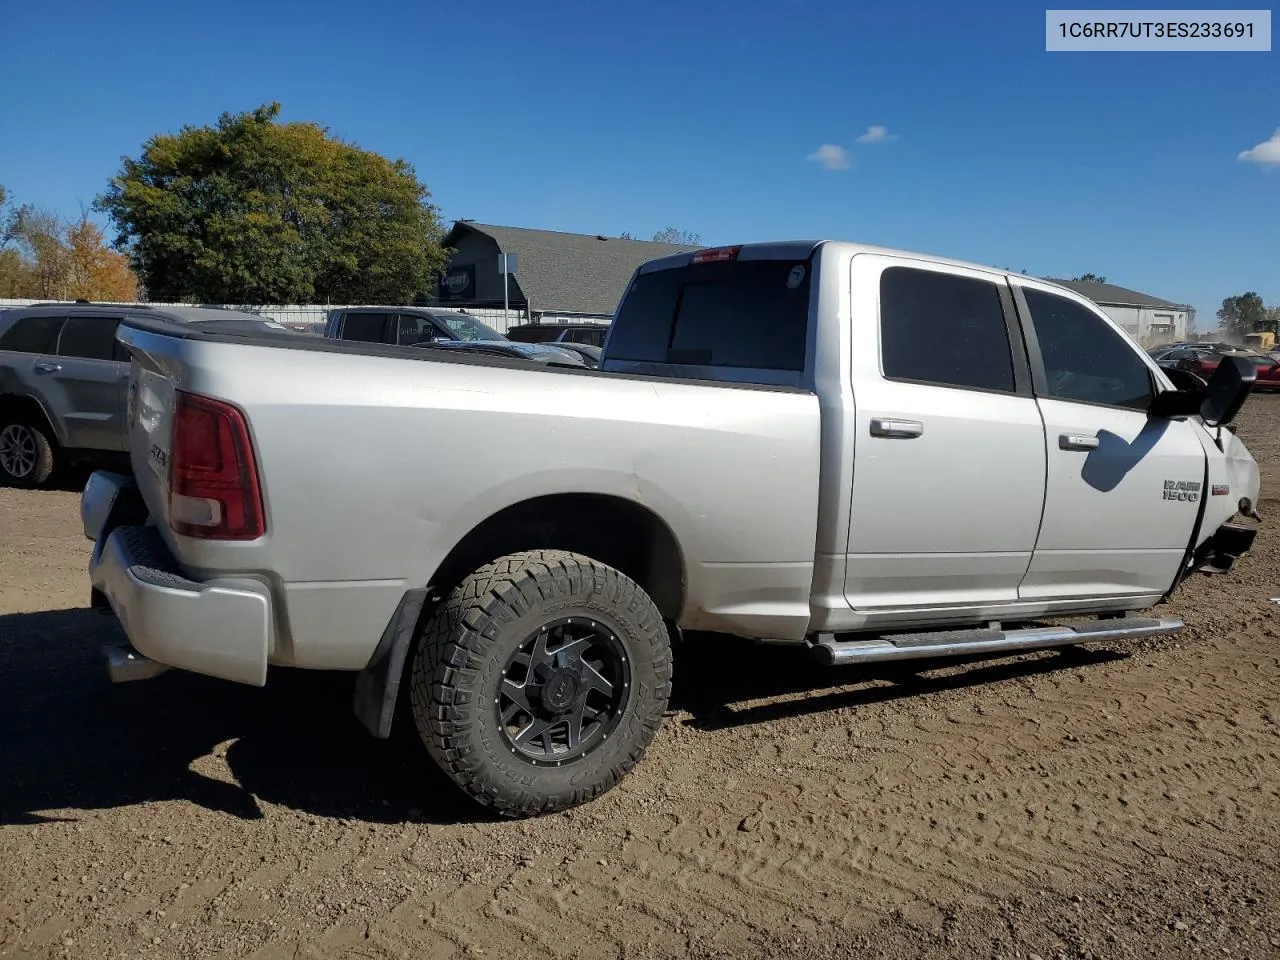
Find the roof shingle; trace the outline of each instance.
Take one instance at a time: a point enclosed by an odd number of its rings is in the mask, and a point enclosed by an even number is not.
[[[675,253],[696,250],[697,246],[672,244],[475,223],[459,221],[444,242],[450,246],[459,230],[470,229],[492,237],[503,252],[517,254],[517,280],[534,310],[611,315],[637,267],[646,261]]]
[[[1123,305],[1143,307],[1161,307],[1177,309],[1187,309],[1186,305],[1178,304],[1108,283],[1097,283],[1056,278],[1045,278],[1050,282],[1066,287],[1089,298],[1099,304],[1118,306]]]

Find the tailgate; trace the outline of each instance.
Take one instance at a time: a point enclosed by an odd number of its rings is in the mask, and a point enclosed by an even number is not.
[[[168,528],[169,478],[168,468],[171,449],[176,380],[180,370],[174,355],[161,352],[160,336],[127,328],[123,323],[120,328],[120,339],[132,352],[126,410],[128,435],[127,444],[135,479],[150,514],[161,527]],[[171,340],[172,347],[180,345],[181,341]]]

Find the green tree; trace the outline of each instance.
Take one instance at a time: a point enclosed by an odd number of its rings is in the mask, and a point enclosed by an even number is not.
[[[1084,282],[1096,284],[1105,284],[1108,279],[1104,276],[1097,275],[1090,273],[1086,273],[1081,275],[1073,277],[1072,280],[1078,282]]]
[[[279,122],[280,104],[274,103],[243,114],[223,114],[215,126],[185,126],[178,134],[158,134],[145,143],[139,158],[127,158],[95,206],[109,215],[117,230],[116,244],[127,251],[152,299],[253,304],[279,302],[407,303],[419,290],[427,289],[447,260],[438,213],[411,165],[348,144],[314,123]]]
[[[1255,292],[1247,292],[1242,294],[1225,298],[1217,314],[1220,325],[1227,334],[1240,337],[1264,328],[1267,318],[1267,312],[1262,298]]]

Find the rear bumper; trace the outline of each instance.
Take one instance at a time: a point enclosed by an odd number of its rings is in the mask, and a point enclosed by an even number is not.
[[[92,586],[114,612],[137,653],[159,664],[261,687],[265,683],[273,624],[270,593],[240,583],[198,582],[187,578],[154,526],[136,520],[141,501],[129,478],[102,472],[94,473],[82,494],[81,512],[85,535],[96,542],[89,568]]]

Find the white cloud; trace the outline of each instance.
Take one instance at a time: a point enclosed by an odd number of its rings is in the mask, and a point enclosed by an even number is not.
[[[841,146],[830,144],[823,144],[815,151],[807,156],[807,160],[817,162],[829,170],[845,170],[851,166],[847,150]]]
[[[1238,154],[1237,160],[1241,162],[1247,162],[1265,166],[1280,165],[1280,128],[1267,140]]]
[[[873,125],[868,128],[867,132],[858,137],[858,142],[866,144],[884,142],[897,139],[898,135],[889,133],[887,127],[882,125]]]

